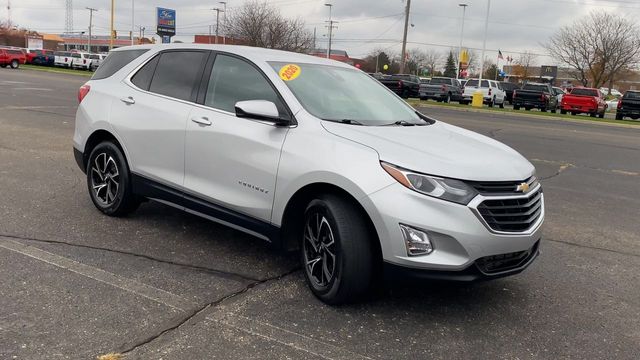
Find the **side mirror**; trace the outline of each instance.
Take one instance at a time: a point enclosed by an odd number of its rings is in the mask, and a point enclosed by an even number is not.
[[[267,121],[273,122],[279,125],[284,125],[289,124],[289,121],[280,117],[279,112],[276,106],[273,102],[264,100],[250,100],[246,101],[240,101],[235,104],[235,108],[236,116],[240,118],[246,118]]]

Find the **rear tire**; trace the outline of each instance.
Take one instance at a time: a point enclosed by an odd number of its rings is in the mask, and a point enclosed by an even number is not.
[[[525,107],[526,112],[527,111],[530,111],[531,109],[531,107]]]
[[[605,111],[602,112],[597,116],[602,119],[602,117],[603,119],[605,115]]]
[[[337,195],[325,194],[311,201],[305,210],[304,221],[304,229],[302,234],[301,259],[307,283],[313,294],[323,302],[333,305],[356,301],[370,289],[374,267],[374,254],[370,237],[370,232],[361,212],[353,203]]]
[[[129,168],[122,152],[113,142],[106,141],[99,144],[92,150],[86,165],[87,173],[87,185],[91,199],[98,210],[107,215],[117,217],[126,215],[137,209],[141,202],[139,197],[133,194]]]
[[[595,113],[597,112],[593,112],[589,114],[590,116],[591,117],[595,118],[597,114]]]
[[[516,105],[514,105],[513,108],[515,110],[520,110],[520,106]]]
[[[10,64],[10,67],[13,69],[17,69],[19,68],[19,64],[18,60],[12,60]]]
[[[573,116],[576,116],[578,114],[575,112],[571,112],[572,117]]]
[[[503,99],[503,102],[499,104],[499,108],[502,109],[504,109],[505,106],[504,101]]]
[[[618,120],[623,120],[623,116],[620,114],[616,114],[615,119]]]
[[[561,109],[560,112],[560,114],[564,114],[563,115],[567,114],[567,111],[563,109]]]
[[[449,93],[445,99],[444,102],[447,103],[447,104],[451,102],[451,94]]]

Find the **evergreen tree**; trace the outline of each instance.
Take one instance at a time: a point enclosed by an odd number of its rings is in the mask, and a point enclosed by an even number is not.
[[[456,62],[453,54],[450,50],[448,57],[447,58],[445,70],[443,76],[448,77],[455,78],[456,76]]]

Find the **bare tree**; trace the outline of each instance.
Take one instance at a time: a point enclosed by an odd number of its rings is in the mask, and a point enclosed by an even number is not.
[[[226,32],[229,36],[240,40],[247,45],[252,46],[270,48],[298,52],[306,52],[311,49],[313,42],[313,37],[312,33],[305,29],[305,23],[301,18],[291,19],[285,18],[280,14],[279,10],[266,2],[260,2],[254,0],[247,2],[239,8],[229,12],[226,24]]]
[[[427,54],[423,51],[419,49],[411,49],[407,51],[408,57],[406,64],[408,72],[416,74],[422,69],[426,67],[426,62]]]
[[[512,71],[514,75],[520,77],[524,80],[533,75],[532,68],[536,65],[537,59],[537,55],[529,51],[524,51],[526,52],[520,54],[519,58],[515,62],[515,64]]]
[[[442,54],[436,51],[432,50],[428,50],[424,52],[424,66],[429,69],[429,74],[433,76],[433,75],[436,71],[436,67],[440,62],[442,59]]]
[[[607,83],[611,85],[617,74],[623,70],[637,65],[640,57],[640,31],[635,23],[627,19],[607,13],[593,12],[588,16],[576,21],[571,25],[561,28],[557,33],[553,35],[545,46],[552,57],[572,68],[574,78],[586,86],[590,83],[594,87],[599,87]]]

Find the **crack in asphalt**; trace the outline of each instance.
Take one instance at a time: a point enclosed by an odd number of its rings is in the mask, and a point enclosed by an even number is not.
[[[490,130],[489,133],[490,137],[494,139],[497,139],[497,137],[496,133],[503,130],[501,127],[500,129]]]
[[[0,236],[20,240],[68,246],[109,252],[137,257],[157,262],[171,265],[190,269],[212,274],[225,279],[241,282],[253,282],[262,281],[262,280],[244,275],[217,269],[184,263],[153,257],[148,255],[135,253],[126,251],[88,245],[78,244],[57,240],[31,238],[20,236],[0,233]]]
[[[549,164],[560,165],[560,168],[557,173],[547,177],[540,179],[545,180],[554,177],[558,175],[568,168],[584,169],[610,173],[627,176],[640,176],[640,172],[630,171],[626,170],[612,169],[606,169],[581,165],[577,165],[570,163],[561,161],[551,160],[547,160],[534,158],[529,161]]]
[[[183,325],[203,312],[211,308],[215,308],[225,301],[243,294],[257,286],[265,283],[278,281],[300,270],[302,267],[296,267],[282,274],[265,279],[256,281],[246,285],[245,287],[239,290],[207,304],[199,308],[194,310],[188,315],[178,321],[173,325],[135,344],[129,348],[121,352],[121,354],[125,355],[141,347],[150,343],[166,334],[179,328]]]
[[[580,244],[562,240],[558,240],[547,238],[545,236],[544,241],[548,241],[558,243],[564,244],[576,247],[584,248],[609,252],[618,254],[623,255],[635,257],[640,257],[640,254],[623,252],[623,251],[616,250],[600,247]]]

